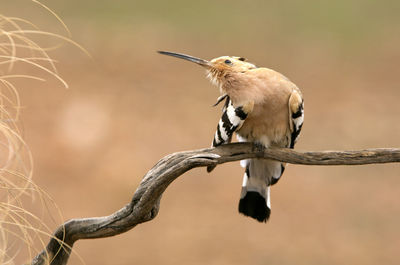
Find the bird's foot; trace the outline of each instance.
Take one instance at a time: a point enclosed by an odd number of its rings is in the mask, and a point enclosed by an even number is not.
[[[211,166],[207,166],[207,172],[209,173],[216,168],[217,165],[209,165]]]
[[[253,145],[253,150],[258,153],[264,153],[264,152],[266,148],[263,144],[258,142],[254,142]]]

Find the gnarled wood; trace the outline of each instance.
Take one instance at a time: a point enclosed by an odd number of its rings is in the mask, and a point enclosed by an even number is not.
[[[358,151],[337,151],[303,152],[285,148],[261,149],[257,146],[249,143],[234,143],[220,146],[216,148],[201,149],[192,151],[179,152],[168,155],[161,159],[144,177],[129,203],[116,212],[108,216],[93,218],[71,219],[58,228],[45,249],[33,259],[32,264],[49,264],[56,265],[67,264],[70,253],[74,243],[80,239],[88,239],[114,236],[127,231],[139,224],[154,219],[159,209],[161,196],[170,183],[190,169],[197,167],[209,167],[228,162],[251,158],[270,159],[293,164],[312,165],[356,165],[400,162],[400,149],[391,148],[385,149],[370,149]]]

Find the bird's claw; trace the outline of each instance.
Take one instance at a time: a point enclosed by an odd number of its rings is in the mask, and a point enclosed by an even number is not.
[[[253,150],[257,152],[264,152],[266,148],[263,144],[258,142],[254,142],[253,145]]]
[[[207,166],[207,172],[209,173],[216,168],[217,165],[209,165],[211,166]]]

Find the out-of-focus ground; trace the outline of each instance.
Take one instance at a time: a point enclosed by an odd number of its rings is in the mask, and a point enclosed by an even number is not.
[[[379,147],[399,147],[400,51],[399,1],[252,1],[93,1],[64,0],[43,2],[62,17],[72,33],[72,39],[86,48],[94,58],[89,58],[72,45],[66,45],[51,53],[59,61],[57,65],[61,75],[71,86],[67,91],[49,75],[46,83],[29,80],[18,81],[24,107],[22,117],[25,137],[33,153],[35,163],[34,180],[55,199],[65,219],[108,215],[127,203],[144,175],[161,157],[172,152],[209,147],[220,113],[219,108],[211,108],[219,93],[205,78],[204,70],[187,62],[157,54],[156,50],[177,51],[209,59],[223,55],[234,55],[246,57],[257,65],[271,68],[283,73],[302,89],[305,100],[305,123],[296,148],[300,150],[343,150]],[[242,170],[237,162],[218,166],[210,175],[202,168],[192,170],[173,183],[164,194],[157,218],[117,237],[77,242],[73,249],[89,264],[400,264],[400,166],[395,164],[362,166],[288,166],[282,179],[272,190],[272,215],[268,224],[261,224],[237,214],[237,206],[242,180]],[[2,13],[31,18],[43,29],[62,34],[62,28],[50,14],[27,1],[1,1]],[[79,259],[73,254],[69,264],[79,264]],[[55,229],[57,224],[49,220],[48,224]]]

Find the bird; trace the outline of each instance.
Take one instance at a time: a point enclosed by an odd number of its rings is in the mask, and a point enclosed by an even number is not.
[[[250,142],[262,148],[294,148],[303,125],[304,117],[304,101],[300,89],[284,75],[271,69],[263,67],[258,67],[254,64],[247,61],[244,57],[230,56],[222,56],[210,60],[206,60],[180,53],[164,51],[157,51],[161,54],[175,57],[195,63],[205,68],[207,75],[213,85],[218,86],[220,94],[214,107],[225,100],[222,110],[222,115],[218,123],[211,147],[215,147],[232,142],[233,132],[239,142]],[[284,172],[286,164],[281,162],[267,159],[252,158],[240,161],[241,166],[245,168],[238,209],[240,213],[261,222],[267,222],[271,214],[270,188],[278,182]]]

